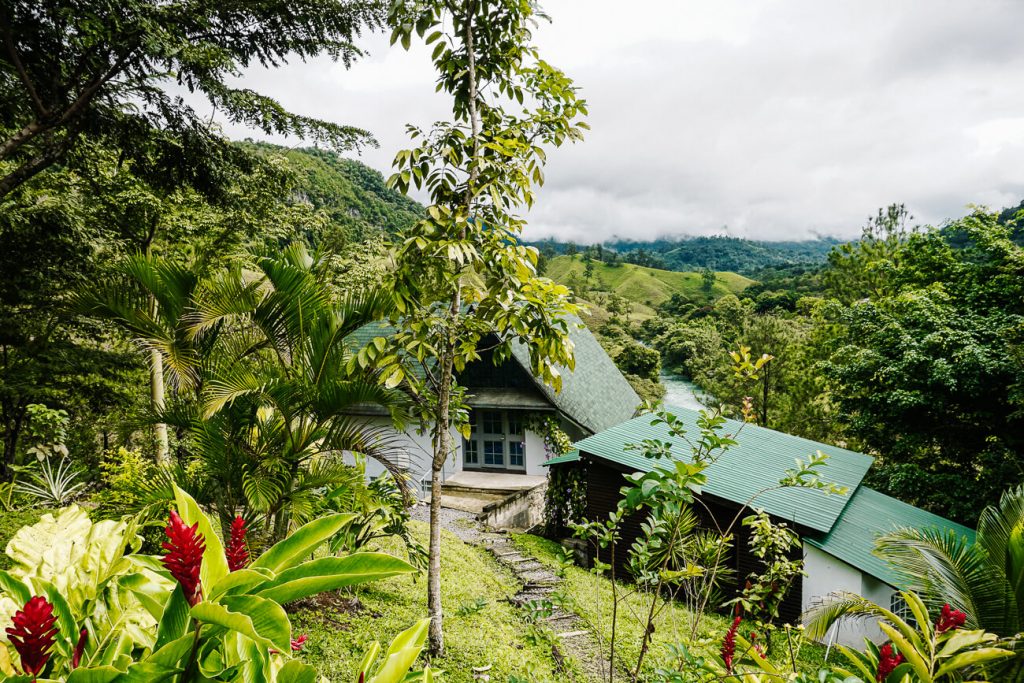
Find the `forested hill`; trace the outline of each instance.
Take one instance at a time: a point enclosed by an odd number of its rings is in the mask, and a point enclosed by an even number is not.
[[[759,241],[723,236],[714,236],[642,241],[616,238],[590,248],[598,247],[603,251],[609,251],[625,262],[667,270],[688,271],[704,269],[750,274],[767,267],[775,268],[798,265],[820,265],[825,263],[829,251],[842,241],[832,238],[801,241],[785,241],[779,242]],[[557,254],[573,253],[584,249],[573,243],[548,240],[536,244]]]
[[[287,148],[267,143],[240,143],[260,153],[283,155],[297,176],[297,189],[303,199],[308,201],[313,207],[324,211],[332,222],[353,240],[361,241],[381,232],[392,234],[409,226],[426,214],[421,204],[387,187],[384,175],[356,160],[341,157],[332,152],[314,148]]]

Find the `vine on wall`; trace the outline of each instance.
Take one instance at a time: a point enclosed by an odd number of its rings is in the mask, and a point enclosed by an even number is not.
[[[582,461],[553,465],[550,469],[545,505],[545,529],[547,536],[560,537],[568,533],[569,524],[583,522],[586,506],[586,464]]]
[[[549,414],[539,414],[535,413],[527,416],[525,423],[526,429],[541,436],[545,446],[546,460],[566,454],[572,449],[572,440],[561,428],[559,421],[556,416]]]

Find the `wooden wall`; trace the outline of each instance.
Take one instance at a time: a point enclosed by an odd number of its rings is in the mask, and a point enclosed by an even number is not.
[[[607,520],[608,514],[616,508],[621,497],[620,491],[626,482],[622,476],[630,471],[614,466],[602,460],[588,459],[587,470],[587,495],[586,516],[588,520]],[[729,564],[736,572],[736,584],[733,588],[733,594],[741,589],[750,573],[758,571],[762,568],[760,560],[749,551],[749,529],[737,523],[734,532],[733,548],[728,559]],[[727,528],[741,506],[705,495],[703,499],[704,506],[695,504],[695,509],[707,528]],[[620,576],[627,576],[626,559],[629,548],[641,533],[641,525],[647,514],[642,511],[624,519],[621,525],[621,537],[615,552],[616,573]],[[780,609],[781,622],[798,623],[801,612],[802,578],[797,576]],[[602,561],[610,563],[610,552],[606,549],[602,549],[599,556]],[[802,550],[798,547],[794,552],[794,556],[802,556]],[[750,515],[753,511],[745,510],[740,518]],[[593,559],[595,551],[591,547],[588,556]],[[709,513],[717,523],[716,527],[709,517]]]

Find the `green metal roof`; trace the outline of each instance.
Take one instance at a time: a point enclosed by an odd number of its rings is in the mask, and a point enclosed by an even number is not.
[[[763,509],[774,516],[817,531],[829,532],[874,460],[869,456],[749,424],[727,419],[723,433],[734,435],[739,444],[728,450],[706,471],[708,482],[704,489],[707,493],[738,504],[745,504],[760,491],[777,486],[785,471],[794,467],[796,458],[806,460],[819,449],[830,458],[822,471],[822,479],[846,487],[849,491],[843,495],[829,495],[822,491],[802,488],[775,489],[757,496],[751,506]],[[670,438],[665,425],[652,425],[652,415],[644,415],[588,437],[574,444],[580,451],[621,465],[633,471],[651,471],[655,463],[638,452],[624,449],[629,444],[638,444],[645,439],[667,440],[673,444],[673,452],[689,460],[692,450],[685,440]],[[689,436],[695,438],[700,434],[697,425],[698,411],[667,406],[668,411],[680,418]],[[571,462],[570,455],[546,463]]]
[[[948,530],[960,536],[967,536],[970,542],[974,542],[975,532],[971,529],[863,486],[857,490],[829,533],[820,539],[805,538],[806,542],[860,570],[871,575],[892,586],[901,588],[899,577],[890,565],[873,554],[876,537],[900,528],[911,528],[922,529],[932,527]]]
[[[575,368],[572,372],[560,367],[563,378],[561,391],[557,392],[537,378],[533,378],[537,387],[559,411],[590,432],[595,433],[608,429],[632,418],[642,401],[591,332],[575,316],[571,322],[579,323],[579,327],[571,326],[569,336],[574,345]],[[528,348],[520,343],[512,343],[512,356],[532,375]]]
[[[578,450],[573,450],[563,455],[552,458],[543,463],[543,466],[558,464],[577,462],[580,460],[580,455]]]

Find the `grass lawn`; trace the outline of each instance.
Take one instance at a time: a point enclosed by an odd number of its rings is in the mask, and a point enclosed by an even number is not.
[[[611,615],[612,593],[610,581],[577,567],[571,567],[567,571],[561,587],[572,597],[582,618],[601,632],[606,650],[611,630]],[[680,604],[670,604],[656,624],[653,642],[642,668],[649,674],[672,661],[666,646],[680,643],[689,637],[690,613]],[[617,662],[635,666],[639,651],[646,611],[651,602],[635,595],[625,601],[625,606],[620,605],[619,612],[616,657]],[[697,654],[710,655],[717,653],[731,620],[721,615],[709,614],[701,621],[695,650]],[[521,549],[551,567],[557,567],[558,543],[531,535],[514,535],[513,542]],[[804,644],[797,656],[798,667],[803,671],[816,672],[823,659],[824,647],[816,644]],[[786,657],[783,635],[779,635],[774,660]]]
[[[446,655],[431,665],[445,672],[442,680],[453,683],[473,681],[472,668],[490,665],[490,681],[505,683],[514,675],[528,681],[585,681],[582,675],[572,671],[555,673],[549,651],[540,645],[532,645],[525,639],[526,623],[518,611],[505,600],[519,589],[512,576],[505,571],[482,549],[466,544],[450,533],[442,532],[442,582],[446,648]],[[386,647],[392,638],[426,615],[426,577],[424,573],[417,578],[403,577],[370,584],[352,592],[363,607],[356,614],[340,611],[330,603],[304,607],[292,615],[294,634],[308,633],[304,658],[331,681],[350,682],[363,653],[374,640]],[[471,605],[478,600],[486,601],[486,606],[472,613],[458,614],[459,607]],[[427,526],[413,521],[413,532],[426,544]],[[401,556],[401,549],[397,544],[383,543],[380,549]]]

